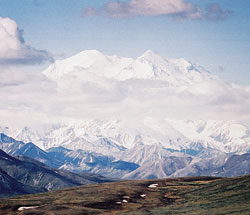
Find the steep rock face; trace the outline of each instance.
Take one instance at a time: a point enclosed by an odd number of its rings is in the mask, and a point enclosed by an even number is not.
[[[79,173],[83,171],[86,171],[102,175],[106,177],[119,178],[128,173],[138,168],[139,166],[138,164],[115,159],[114,157],[107,156],[100,154],[94,152],[84,151],[80,149],[76,150],[69,150],[62,147],[52,148],[46,151],[53,157],[60,159],[64,164],[59,168],[67,170]]]
[[[223,166],[222,169],[221,173],[218,175],[222,176],[231,177],[236,176],[249,174],[250,170],[250,161],[249,163],[250,157],[250,153],[245,153],[247,154],[239,155],[232,155]]]
[[[134,170],[140,166],[132,162],[123,161],[115,158],[114,156],[110,156],[109,154],[113,154],[118,156],[126,149],[123,147],[115,144],[105,138],[101,138],[93,143],[89,143],[89,145],[86,145],[81,142],[80,146],[84,146],[82,147],[86,150],[79,149],[75,149],[78,145],[73,145],[69,147],[74,149],[67,149],[61,146],[48,149],[47,151],[44,151],[32,143],[25,143],[18,141],[3,134],[1,134],[1,138],[0,147],[1,148],[9,152],[9,154],[17,157],[23,161],[23,157],[33,158],[28,161],[34,163],[33,159],[34,159],[47,165],[54,168],[58,168],[78,173],[89,172],[103,175],[103,176],[115,178],[119,178],[128,173]],[[97,149],[105,153],[106,155],[94,152],[96,148]],[[37,164],[41,167],[41,163]]]
[[[45,191],[57,189],[65,187],[77,186],[85,184],[104,182],[109,180],[100,176],[87,173],[77,174],[62,170],[54,169],[47,166],[41,163],[30,158],[22,157],[15,158],[5,153],[4,151],[0,150],[0,168],[2,177],[2,181],[6,181],[10,184],[9,188],[12,188],[12,185],[20,188],[20,192],[23,190],[29,192],[28,188],[30,188],[30,193],[40,191]]]
[[[143,165],[144,163],[151,162],[153,163],[158,161],[165,157],[171,156],[172,153],[170,151],[163,147],[159,145],[139,145],[127,150],[122,154],[120,159],[123,160],[136,163],[140,165]]]
[[[44,151],[37,146],[30,142],[29,143],[25,143],[21,141],[18,141],[2,133],[0,133],[0,149],[4,150],[6,152],[10,155],[16,156],[19,155],[26,156],[37,160],[48,165],[49,166],[57,168],[58,167],[62,165],[62,163],[57,160],[53,159]],[[26,133],[27,136],[28,135],[30,133]]]
[[[173,173],[180,169],[182,169],[186,167],[192,160],[192,158],[187,156],[185,157],[168,156],[156,161],[152,162],[146,162],[140,167],[134,171],[124,176],[123,178],[136,179],[140,178],[149,179],[162,178],[171,176]]]
[[[0,145],[1,149],[8,153],[9,154],[15,153],[18,149],[19,150],[22,145],[23,145],[25,144],[21,141],[18,141],[2,133],[0,133]]]
[[[1,168],[0,171],[0,197],[3,197],[17,195],[32,194],[30,193],[44,192],[45,190],[46,189],[32,187],[30,186],[25,185],[19,182],[15,179],[10,176],[4,171]]]

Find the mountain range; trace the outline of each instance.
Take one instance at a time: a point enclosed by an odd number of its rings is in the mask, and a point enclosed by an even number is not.
[[[22,160],[24,157],[26,162],[29,157],[34,164],[35,158],[40,166],[42,162],[52,168],[56,168],[61,170],[65,170],[79,174],[89,172],[111,178],[134,179],[145,179],[184,176],[200,176],[204,175],[217,176],[227,176],[231,177],[250,173],[250,153],[238,154],[234,153],[228,154],[212,148],[201,148],[200,151],[188,150],[180,151],[168,148],[165,148],[161,145],[147,145],[139,144],[130,149],[123,149],[118,155],[116,151],[112,156],[104,152],[103,154],[81,149],[71,149],[60,146],[50,148],[44,151],[32,143],[26,143],[18,141],[3,134],[1,134],[0,148]],[[6,165],[4,164],[1,169],[6,172]],[[57,172],[60,170],[54,170]]]
[[[113,181],[110,179],[108,179],[101,176],[89,173],[84,173],[78,174],[72,173],[68,171],[51,168],[40,162],[31,158],[22,156],[13,157],[4,152],[5,151],[0,150],[0,196],[7,196],[25,194],[41,192],[44,192],[61,188],[68,187],[77,186],[85,184],[99,183]]]
[[[225,82],[210,73],[200,66],[183,59],[167,59],[150,50],[135,59],[116,56],[107,56],[96,50],[84,51],[64,60],[57,60],[42,73],[48,81],[55,83],[56,90],[65,97],[72,98],[72,102],[80,98],[85,101],[91,101],[90,110],[95,109],[96,103],[100,108],[95,113],[95,117],[73,119],[47,125],[45,130],[28,127],[17,129],[1,126],[0,131],[2,135],[1,149],[11,155],[20,155],[30,157],[44,163],[48,166],[78,172],[87,171],[103,175],[107,177],[115,177],[129,179],[170,177],[174,176],[201,175],[232,176],[249,173],[250,131],[250,125],[247,121],[235,120],[187,119],[179,119],[175,117],[165,117],[164,113],[177,108],[173,104],[189,100],[195,102],[200,99],[206,103],[215,102],[222,97],[227,102],[229,92],[238,92],[234,95],[244,95],[249,94],[249,89]],[[110,111],[113,117],[100,117],[101,108],[105,109],[106,100],[114,105],[114,114],[112,107]],[[73,107],[57,110],[65,116],[69,113],[74,115]],[[115,104],[119,102],[122,97],[123,104],[117,113]],[[130,104],[136,101],[138,110],[131,110]],[[81,108],[88,109],[89,105],[85,102]],[[185,116],[185,109],[188,105],[182,108]],[[164,101],[163,107],[159,101]],[[241,170],[236,166],[241,165]],[[147,103],[140,106],[142,102]]]
[[[96,50],[88,50],[79,53],[69,58],[62,60],[58,60],[46,69],[43,73],[48,79],[57,81],[73,74],[86,77],[88,76],[95,76],[122,81],[133,79],[147,79],[164,81],[165,85],[176,87],[178,86],[189,85],[203,81],[219,81],[216,76],[212,76],[209,72],[205,71],[201,66],[192,63],[182,58],[178,59],[167,59],[161,56],[152,50],[148,50],[136,59],[128,58],[117,56],[111,56],[105,55]]]

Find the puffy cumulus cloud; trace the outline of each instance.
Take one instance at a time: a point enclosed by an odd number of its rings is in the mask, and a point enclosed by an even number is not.
[[[0,96],[2,100],[0,107],[0,125],[22,126],[25,124],[30,125],[35,123],[44,122],[49,119],[49,112],[47,112],[49,105],[53,100],[56,93],[56,84],[47,80],[43,75],[38,72],[30,71],[26,72],[25,68],[4,66],[0,66]],[[53,120],[52,116],[49,121]]]
[[[0,17],[0,64],[36,64],[45,62],[49,61],[53,61],[53,59],[46,51],[42,50],[38,50],[26,44],[24,39],[23,36],[23,31],[19,29],[15,21],[9,18],[4,18]]]
[[[196,19],[202,17],[202,12],[200,7],[196,5],[186,1],[182,0],[153,0],[155,1],[149,0],[131,0],[128,2],[110,2],[106,4],[101,8],[99,9],[92,8],[88,8],[83,12],[82,16],[98,15],[102,15],[107,16],[113,18],[125,18],[137,16],[153,16],[168,15],[172,16],[176,18],[185,18]]]
[[[208,4],[206,10],[205,18],[209,20],[216,21],[220,20],[224,20],[226,19],[233,14],[233,12],[229,10],[223,10],[218,3],[210,3],[212,4]]]

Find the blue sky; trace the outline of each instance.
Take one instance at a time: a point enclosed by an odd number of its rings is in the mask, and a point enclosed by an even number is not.
[[[103,6],[116,1],[100,0],[0,0],[0,17],[9,17],[17,22],[18,27],[24,31],[24,38],[27,44],[41,50],[46,50],[56,58],[63,58],[74,54],[80,51],[88,49],[96,49],[101,51],[106,54],[115,54],[123,56],[137,57],[143,53],[146,49],[151,49],[168,58],[177,58],[181,57],[204,66],[209,71],[218,75],[226,80],[247,85],[250,83],[250,1],[228,0],[213,1],[205,0],[200,1],[196,0],[185,1],[201,8],[204,14],[208,5],[214,3],[218,3],[223,12],[230,11],[226,17],[220,19],[210,20],[206,18],[192,19],[186,17],[179,19],[175,19],[170,15],[143,15],[129,14],[123,18],[107,16],[101,9]],[[89,8],[94,8],[98,13],[90,16],[83,16],[84,12]],[[121,1],[128,4],[130,1]]]
[[[250,51],[249,47],[250,25],[250,0],[119,0],[0,0],[0,96],[5,101],[0,104],[0,125],[22,125],[80,119],[87,117],[107,117],[122,116],[133,119],[135,116],[142,119],[146,116],[189,119],[195,118],[208,119],[241,119],[250,122]],[[152,96],[150,89],[154,91],[155,83],[135,82],[126,82],[104,81],[101,86],[81,76],[76,76],[74,80],[65,78],[58,82],[47,79],[40,73],[45,69],[56,59],[62,59],[87,49],[96,49],[108,55],[117,55],[135,58],[143,54],[146,50],[150,49],[168,58],[184,58],[203,67],[207,70],[229,82],[233,82],[240,85],[223,84],[224,82],[203,83],[191,87],[191,91],[172,91],[164,87]]]

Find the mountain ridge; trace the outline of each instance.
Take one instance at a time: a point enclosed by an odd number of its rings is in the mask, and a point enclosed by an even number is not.
[[[216,79],[211,74],[200,67],[182,58],[178,59],[168,59],[161,56],[157,53],[151,50],[147,50],[142,55],[135,59],[122,57],[105,55],[96,50],[86,50],[63,60],[59,60],[47,68],[43,73],[48,79],[57,81],[71,73],[75,70],[81,70],[79,74],[88,72],[98,76],[121,81],[132,79],[151,79],[162,80],[166,82],[171,86],[177,86],[179,87],[184,84],[187,85],[205,80],[210,81],[215,81]]]
[[[12,195],[23,194],[31,193],[44,192],[61,188],[75,186],[92,183],[110,182],[111,180],[98,175],[97,174],[85,173],[78,174],[69,172],[69,171],[52,168],[31,158],[22,156],[13,157],[4,152],[5,151],[0,150],[0,189],[1,191],[0,196]]]
[[[106,154],[104,149],[102,154],[89,150],[65,148],[61,146],[48,149],[41,154],[37,153],[35,159],[39,160],[37,162],[31,160],[34,159],[34,154],[27,153],[14,147],[14,148],[10,150],[14,155],[16,149],[21,157],[17,156],[18,159],[34,163],[44,167],[44,164],[39,164],[40,161],[54,167],[53,165],[57,160],[57,168],[70,171],[79,174],[86,172],[102,175],[109,178],[135,179],[150,178],[154,178],[188,176],[206,175],[215,176],[235,176],[250,173],[250,153],[239,154],[235,153],[229,154],[214,148],[205,148],[198,144],[194,143],[196,151],[194,149],[176,150],[169,148],[164,148],[161,144],[145,145],[141,142],[137,142],[132,148],[123,150],[118,153],[114,150],[112,156]],[[44,154],[49,159],[45,161],[43,160]],[[3,141],[0,145],[3,149],[4,142]],[[25,144],[21,148],[31,144],[29,143]],[[11,138],[5,138],[7,141],[11,139],[13,141]],[[30,156],[30,158],[26,158],[22,156]],[[91,143],[95,145],[96,141]],[[141,139],[137,137],[139,141],[141,141]],[[106,144],[103,145],[105,148]]]

